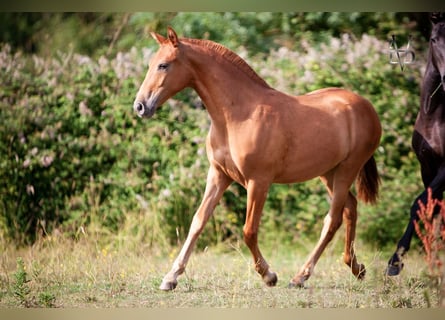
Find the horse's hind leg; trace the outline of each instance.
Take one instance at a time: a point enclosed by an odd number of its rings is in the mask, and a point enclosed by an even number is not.
[[[288,287],[300,287],[304,286],[304,281],[308,279],[312,273],[315,266],[322,253],[327,245],[332,239],[342,222],[342,213],[349,194],[349,189],[355,177],[346,177],[339,172],[340,167],[337,170],[330,173],[321,178],[325,184],[332,199],[330,210],[324,219],[324,223],[320,238],[316,246],[304,264],[296,275],[291,280]],[[335,176],[342,178],[335,180]],[[343,172],[347,172],[345,167]]]
[[[357,215],[357,201],[354,195],[350,191],[343,212],[343,219],[345,223],[345,244],[343,260],[350,267],[353,274],[359,279],[363,279],[366,272],[364,264],[358,264],[355,253],[354,244],[356,227]]]

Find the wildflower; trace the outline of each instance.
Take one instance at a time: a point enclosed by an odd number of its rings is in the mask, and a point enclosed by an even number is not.
[[[31,161],[28,157],[23,163],[23,168],[26,168],[30,166],[31,162]]]
[[[26,187],[26,191],[28,195],[34,195],[35,191],[34,186],[29,184],[27,184]]]
[[[41,162],[44,167],[49,167],[52,163],[54,159],[53,156],[47,155],[46,155],[41,158]]]
[[[81,101],[79,104],[79,111],[81,115],[86,116],[92,116],[93,114],[92,110],[88,108],[88,107],[85,101]]]
[[[101,57],[99,58],[98,62],[101,72],[106,72],[107,68],[108,70],[109,64],[109,60],[103,56],[99,56]]]
[[[172,194],[171,190],[169,189],[164,189],[163,191],[162,189],[161,196],[163,198],[167,198],[171,196]]]

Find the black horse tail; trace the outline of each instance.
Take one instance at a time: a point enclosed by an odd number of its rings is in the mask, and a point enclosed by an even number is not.
[[[380,179],[375,160],[373,156],[364,164],[357,177],[356,182],[357,195],[359,199],[366,203],[375,204],[377,200],[379,191]]]

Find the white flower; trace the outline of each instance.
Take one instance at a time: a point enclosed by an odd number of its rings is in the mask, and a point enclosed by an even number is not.
[[[49,167],[52,163],[54,159],[53,157],[49,155],[46,155],[41,158],[41,162],[44,167]]]
[[[169,198],[172,194],[171,190],[169,189],[163,189],[161,192],[161,198]]]
[[[81,115],[86,116],[92,116],[93,114],[92,110],[88,108],[88,107],[85,101],[81,101],[79,104],[79,111]]]

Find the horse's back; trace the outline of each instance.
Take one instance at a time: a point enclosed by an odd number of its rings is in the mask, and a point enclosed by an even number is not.
[[[320,108],[332,110],[333,113],[339,113],[343,112],[353,114],[358,118],[354,120],[356,121],[370,122],[375,127],[377,131],[381,131],[380,122],[377,113],[369,100],[349,90],[341,88],[332,87],[328,88],[319,89],[298,97],[300,103]]]
[[[368,100],[361,96],[349,90],[341,88],[335,87],[324,88],[315,90],[307,93],[299,97],[307,97],[321,99],[333,99],[337,100],[343,104],[348,105],[364,105],[375,113],[375,111],[372,105]]]
[[[346,90],[341,88],[335,87],[326,87],[328,88],[323,88],[312,91],[305,94],[306,95],[312,95],[326,93],[333,92],[346,91]]]

